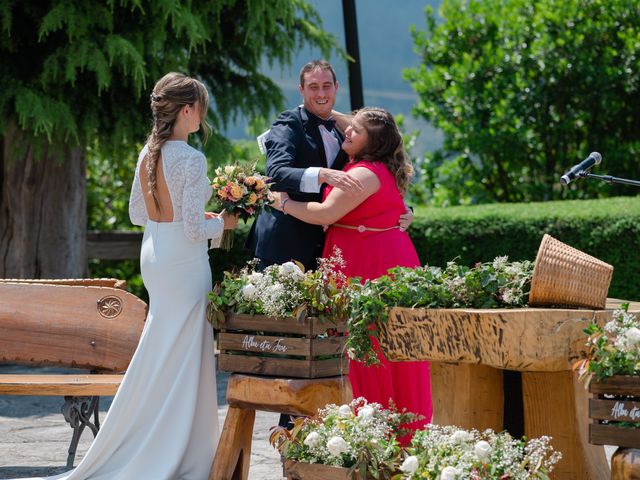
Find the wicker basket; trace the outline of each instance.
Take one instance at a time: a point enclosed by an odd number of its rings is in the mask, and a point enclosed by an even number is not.
[[[607,295],[613,272],[613,266],[565,244],[550,236],[545,233],[538,251],[534,270],[529,298],[529,304],[533,306],[553,305],[572,306],[600,309],[605,307]]]

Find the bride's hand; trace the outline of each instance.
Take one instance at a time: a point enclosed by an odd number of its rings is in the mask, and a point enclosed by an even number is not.
[[[205,219],[211,219],[219,217],[220,214],[213,212],[207,212],[205,211],[204,213]]]
[[[231,215],[227,213],[227,212],[223,210],[223,211],[217,215],[222,217],[224,222],[224,229],[227,230],[232,230],[236,228],[237,227],[238,219],[238,215]]]
[[[289,196],[284,192],[277,192],[271,191],[270,193],[271,197],[274,201],[274,202],[271,206],[276,209],[280,211],[282,211],[282,204],[285,200],[289,198]]]

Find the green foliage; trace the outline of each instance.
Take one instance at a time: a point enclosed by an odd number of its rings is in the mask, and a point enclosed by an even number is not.
[[[259,72],[263,61],[289,63],[293,52],[305,45],[317,45],[325,55],[338,48],[336,39],[321,30],[322,19],[304,0],[232,0],[181,2],[177,0],[128,0],[21,2],[7,0],[0,3],[0,49],[3,59],[0,75],[0,135],[12,121],[31,136],[28,140],[55,146],[69,142],[89,146],[98,145],[105,154],[119,152],[111,158],[115,163],[131,165],[138,143],[143,142],[149,129],[150,117],[148,94],[155,81],[169,71],[181,71],[202,79],[211,93],[209,120],[214,126],[214,139],[210,147],[216,153],[224,142],[218,130],[240,112],[250,116],[269,116],[273,111],[282,107],[283,97],[278,86]]]
[[[582,182],[568,188],[560,188],[557,181],[564,169],[576,163],[593,150],[599,150],[604,156],[603,167],[608,174],[630,178],[639,178],[640,131],[637,126],[640,115],[640,5],[637,0],[542,0],[534,2],[523,0],[443,0],[440,8],[441,22],[437,22],[433,10],[427,9],[426,29],[411,32],[423,64],[404,73],[421,99],[413,111],[443,130],[445,137],[443,149],[428,156],[417,165],[422,185],[421,198],[434,205],[506,202],[632,194],[628,187]]]
[[[416,268],[397,267],[389,270],[389,275],[384,275],[376,279],[366,281],[361,286],[358,282],[350,284],[345,296],[349,297],[348,312],[349,316],[347,349],[350,357],[367,364],[378,364],[378,359],[370,354],[373,350],[371,337],[376,337],[381,327],[388,319],[389,310],[394,307],[419,308],[476,308],[521,307],[527,304],[533,267],[532,262],[508,262],[506,257],[497,257],[491,262],[479,263],[470,268],[452,261],[447,262],[446,268],[424,266]]]
[[[618,197],[612,199],[563,201],[523,204],[499,204],[463,207],[439,208],[416,208],[416,215],[409,232],[418,252],[421,262],[437,266],[445,266],[448,260],[455,258],[460,265],[472,265],[478,262],[487,262],[497,256],[508,255],[511,260],[534,260],[544,233],[548,233],[559,240],[615,266],[609,296],[629,300],[640,299],[640,198]]]
[[[593,320],[584,331],[588,336],[587,344],[588,350],[585,359],[579,361],[576,365],[580,373],[580,379],[589,383],[592,373],[598,381],[616,375],[640,375],[640,333],[639,324],[635,315],[628,313],[628,303],[624,303],[621,309],[614,311],[612,319],[603,326]]]

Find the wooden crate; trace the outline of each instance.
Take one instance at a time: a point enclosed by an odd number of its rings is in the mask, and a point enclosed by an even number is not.
[[[615,445],[623,447],[640,448],[640,428],[620,426],[617,422],[640,423],[640,376],[614,376],[599,382],[594,379],[590,382],[589,391],[594,395],[589,401],[589,416],[591,420],[589,427],[589,442],[598,445]]]
[[[361,480],[361,476],[357,472],[349,473],[350,469],[319,464],[311,464],[289,460],[285,460],[284,465],[284,476],[289,480]]]
[[[345,355],[344,348],[346,340],[346,326],[343,321],[337,325],[314,318],[306,318],[302,321],[292,318],[276,318],[258,315],[234,314],[226,316],[224,324],[220,325],[218,337],[218,347],[220,351],[218,367],[221,371],[302,378],[316,378],[348,374],[349,362]],[[335,334],[325,336],[326,330],[334,330]]]

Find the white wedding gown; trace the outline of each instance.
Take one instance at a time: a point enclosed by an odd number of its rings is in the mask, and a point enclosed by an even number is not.
[[[223,221],[219,218],[204,220],[204,207],[211,195],[212,190],[206,175],[206,160],[202,154],[181,141],[169,141],[162,148],[163,169],[172,200],[175,222],[157,223],[148,219],[139,178],[140,161],[147,152],[146,146],[140,155],[132,188],[129,210],[132,223],[145,226],[141,252],[141,268],[143,280],[150,297],[148,317],[137,349],[98,434],[84,458],[75,469],[46,480],[207,480],[219,436],[212,327],[206,320],[207,295],[212,285],[207,250],[207,238],[219,243],[223,230]]]

